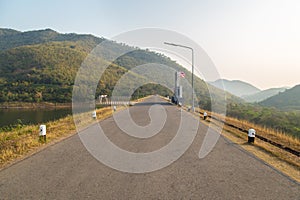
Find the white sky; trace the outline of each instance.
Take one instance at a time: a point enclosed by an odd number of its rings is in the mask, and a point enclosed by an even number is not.
[[[147,27],[154,27],[176,31],[187,36],[199,44],[209,55],[217,67],[222,78],[243,80],[263,89],[272,87],[293,86],[300,83],[300,0],[187,0],[183,1],[177,0],[153,0],[149,1],[133,0],[122,1],[112,0],[93,0],[79,1],[69,0],[65,1],[61,0],[44,1],[36,0],[0,0],[0,27],[11,28],[23,31],[38,29],[51,28],[59,32],[89,33],[98,36],[109,38],[129,30]]]

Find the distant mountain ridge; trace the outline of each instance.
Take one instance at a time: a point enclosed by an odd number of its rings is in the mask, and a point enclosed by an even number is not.
[[[89,43],[98,44],[104,40],[104,38],[99,38],[89,34],[74,34],[76,33],[61,34],[51,29],[38,30],[23,32],[17,31],[12,29],[8,29],[0,28],[0,50],[5,50],[10,49],[16,47],[27,45],[31,45],[57,41],[57,42],[66,41],[72,41],[72,42],[81,40],[82,41]]]
[[[296,86],[290,89],[285,90],[284,92],[280,92],[280,93],[265,100],[259,103],[264,106],[273,107],[283,110],[300,110],[300,85],[296,85]]]
[[[287,89],[289,88],[287,87],[284,87],[280,88],[272,88],[260,91],[260,92],[250,95],[242,96],[242,98],[248,102],[260,102],[268,98],[278,94],[278,93],[283,92]]]
[[[253,103],[256,102],[260,102],[265,100],[273,96],[285,91],[289,87],[273,88],[268,89],[264,90],[261,90],[258,88],[246,82],[238,80],[233,80],[219,79],[213,82],[210,82],[210,84],[216,87],[222,89],[224,86],[224,90],[230,93],[243,99],[247,102]]]
[[[254,86],[248,83],[238,80],[233,80],[219,79],[213,82],[208,82],[212,85],[218,88],[222,89],[224,85],[224,90],[236,96],[241,97],[245,96],[246,95],[251,95],[260,92],[261,90]]]
[[[8,35],[13,35],[21,33],[21,32],[16,30],[10,29],[8,29],[0,28],[0,37]]]

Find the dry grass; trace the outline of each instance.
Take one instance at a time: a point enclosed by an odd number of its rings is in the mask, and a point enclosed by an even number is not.
[[[250,145],[247,143],[248,137],[245,133],[235,128],[225,125],[223,127],[222,135],[235,143],[240,145],[243,148],[252,153],[270,165],[289,176],[300,183],[300,158],[275,146],[263,141],[256,138],[255,140],[255,144]],[[256,129],[257,134],[276,142],[297,150],[300,148],[300,143],[299,139],[289,135],[267,128],[251,123],[228,117],[225,118],[227,124],[228,123],[245,130],[252,128]],[[217,126],[221,126],[223,124],[216,120],[210,118],[206,121],[202,121],[213,128]],[[214,113],[214,116],[217,117],[224,118],[224,117]],[[205,110],[197,110],[202,112]],[[208,112],[209,116],[212,113]]]
[[[250,145],[246,142],[247,140],[247,136],[246,134],[235,129],[231,127],[225,126],[223,130],[222,135],[234,142],[238,144],[243,148],[257,156],[259,158],[263,160],[270,165],[286,174],[292,178],[300,182],[300,172],[299,174],[300,166],[300,162],[299,157],[296,156],[283,150],[263,141],[256,139],[254,144]]]
[[[300,151],[300,139],[282,132],[283,131],[278,131],[270,128],[264,127],[261,126],[253,123],[248,122],[244,120],[241,120],[229,117],[226,117],[226,122],[242,129],[247,130],[251,128],[253,128],[255,129],[257,134],[262,136],[273,141],[283,145],[291,148],[295,150]]]
[[[225,118],[226,123],[233,125],[242,129],[247,130],[251,128],[255,129],[257,134],[278,143],[291,148],[295,150],[300,151],[300,139],[293,136],[285,133],[281,131],[276,130],[266,127],[261,126],[244,120],[240,120],[235,118],[229,117],[226,116]],[[214,113],[213,112],[214,117],[221,119],[225,119],[224,118],[225,117],[218,114]],[[200,109],[196,110],[199,111],[204,112],[204,110]],[[210,116],[212,113],[207,111],[206,111]]]
[[[73,117],[69,115],[67,117],[54,121],[46,123],[47,131],[47,144],[39,141],[39,125],[29,125],[21,128],[17,128],[13,130],[8,132],[4,132],[0,134],[0,168],[6,165],[16,159],[23,156],[31,153],[37,149],[51,143],[56,142],[63,139],[76,133],[75,123],[74,125]],[[112,115],[113,111],[110,107],[106,107],[97,110],[97,119],[100,120]],[[89,117],[81,121],[81,125],[86,125],[96,121]],[[118,107],[118,110],[123,108],[122,107]],[[91,116],[90,112],[88,116]]]

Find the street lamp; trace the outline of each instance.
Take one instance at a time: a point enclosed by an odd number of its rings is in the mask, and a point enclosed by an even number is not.
[[[193,48],[188,46],[177,44],[166,42],[164,42],[164,44],[173,46],[180,47],[188,49],[192,51],[192,112],[196,111],[195,110],[194,103],[194,52]]]

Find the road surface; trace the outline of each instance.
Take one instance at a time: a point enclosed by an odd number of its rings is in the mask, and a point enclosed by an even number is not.
[[[200,123],[196,138],[186,152],[176,161],[163,169],[148,173],[142,173],[138,174],[121,172],[104,165],[93,157],[82,144],[78,134],[51,146],[28,158],[0,171],[0,199],[231,199],[300,199],[300,184],[293,181],[249,153],[243,150],[237,145],[221,136],[212,152],[202,159],[198,159],[198,153],[207,130],[206,126]],[[175,135],[178,128],[180,111],[177,107],[173,106],[154,96],[139,104],[130,108],[130,112],[134,121],[141,126],[147,125],[150,120],[148,113],[149,107],[155,103],[165,107],[168,117],[166,123],[161,132],[147,139],[138,139],[123,133],[117,126],[112,117],[100,122],[100,124],[108,138],[118,146],[126,150],[138,153],[155,151],[169,143]],[[190,114],[186,113],[192,120],[196,120]],[[122,112],[116,114],[122,115]]]

